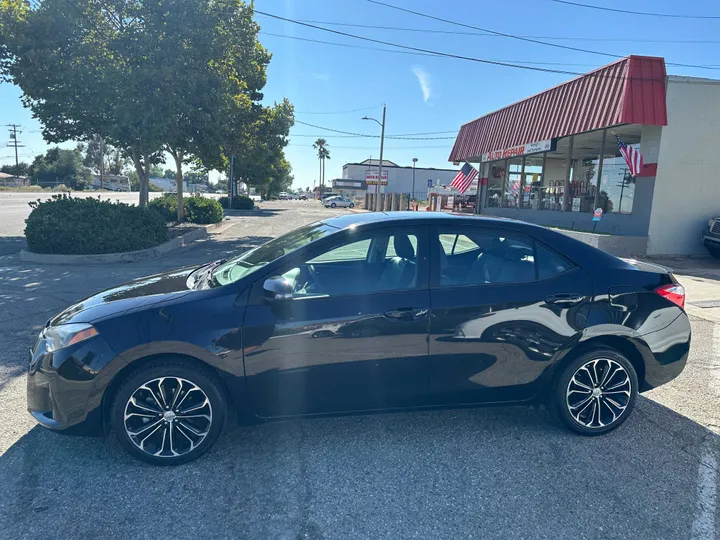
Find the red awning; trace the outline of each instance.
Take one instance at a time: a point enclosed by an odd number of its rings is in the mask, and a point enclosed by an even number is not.
[[[630,56],[531,97],[479,118],[462,126],[448,161],[476,160],[485,153],[622,124],[643,124],[663,126],[667,124],[665,79],[666,75],[664,59],[659,57]]]

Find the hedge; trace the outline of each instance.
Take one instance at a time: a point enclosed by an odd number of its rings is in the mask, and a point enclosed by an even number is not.
[[[142,208],[118,202],[114,203],[92,198],[74,198],[64,194],[57,194],[47,201],[38,201],[29,203],[32,210],[26,221],[25,233],[28,249],[36,253],[59,254],[94,254],[126,252],[149,248],[167,241],[168,237],[167,224],[157,211],[147,208]]]
[[[223,208],[219,202],[214,199],[197,196],[183,197],[183,203],[185,219],[190,222],[200,224],[220,223],[224,218]],[[176,194],[165,194],[161,197],[155,198],[149,202],[149,206],[157,211],[163,218],[167,222],[173,222],[177,221],[177,198]]]
[[[249,210],[254,208],[254,200],[249,197],[240,195],[241,196],[235,196],[233,199],[232,209],[245,210]],[[225,196],[219,198],[219,202],[223,208],[227,209],[229,206],[229,198]]]

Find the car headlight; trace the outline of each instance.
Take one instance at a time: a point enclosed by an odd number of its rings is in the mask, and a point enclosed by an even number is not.
[[[712,218],[708,220],[708,228],[711,228],[715,222],[715,220],[716,219]]]
[[[81,323],[73,323],[71,324],[63,324],[46,328],[43,332],[42,336],[45,341],[45,348],[49,353],[85,340],[98,334],[97,330],[91,324]]]

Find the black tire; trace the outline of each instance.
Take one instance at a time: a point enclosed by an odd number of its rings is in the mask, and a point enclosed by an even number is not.
[[[350,203],[349,206],[349,208],[352,208],[350,209],[354,208],[355,204],[354,206],[354,203]]]
[[[117,391],[111,409],[111,427],[123,448],[135,458],[157,465],[177,465],[195,460],[212,447],[222,431],[227,414],[227,400],[217,376],[209,370],[181,358],[169,358],[148,363],[130,374]],[[173,400],[175,411],[169,410],[163,411],[163,392],[168,394],[167,399],[176,396]],[[192,408],[195,418],[176,419],[174,413]],[[136,443],[151,430],[155,431],[142,442],[143,447],[148,446],[147,452]],[[153,451],[161,444],[162,455],[153,455]],[[125,410],[129,411],[127,427],[125,420]],[[151,422],[155,422],[159,423],[159,428],[153,428]],[[198,433],[203,435],[193,443],[193,439]],[[162,380],[163,390],[158,385],[157,380]],[[139,435],[133,439],[129,432]],[[177,447],[168,445],[171,440]],[[159,395],[161,401],[151,395]],[[143,416],[152,417],[146,420]]]
[[[620,353],[610,349],[596,349],[583,354],[569,363],[557,377],[551,399],[553,407],[562,422],[571,430],[583,435],[592,436],[604,434],[617,428],[625,422],[633,410],[638,395],[638,380],[636,371],[631,362]],[[597,388],[588,392],[579,385]],[[594,378],[599,384],[592,384]],[[598,406],[601,414],[597,414]],[[595,374],[590,371],[592,367]]]
[[[705,247],[707,248],[709,253],[712,257],[716,259],[720,259],[720,247],[710,246],[709,245]]]
[[[336,204],[335,203],[331,203],[330,207],[332,208],[336,208]]]

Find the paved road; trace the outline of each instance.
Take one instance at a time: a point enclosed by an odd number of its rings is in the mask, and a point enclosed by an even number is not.
[[[63,267],[20,264],[16,255],[0,258],[0,475],[0,538],[160,538],[336,539],[397,538],[699,539],[713,539],[720,530],[718,490],[720,451],[720,325],[693,316],[694,339],[689,366],[678,380],[641,397],[634,415],[622,428],[605,437],[585,438],[572,435],[559,426],[544,409],[521,407],[411,413],[307,420],[228,429],[212,451],[194,464],[170,469],[143,465],[126,456],[114,439],[64,437],[35,426],[25,412],[24,373],[28,345],[47,318],[71,302],[98,289],[162,269],[209,260],[238,251],[297,226],[344,210],[326,210],[313,203],[269,203],[257,216],[236,218],[234,227],[165,259],[123,266]]]

